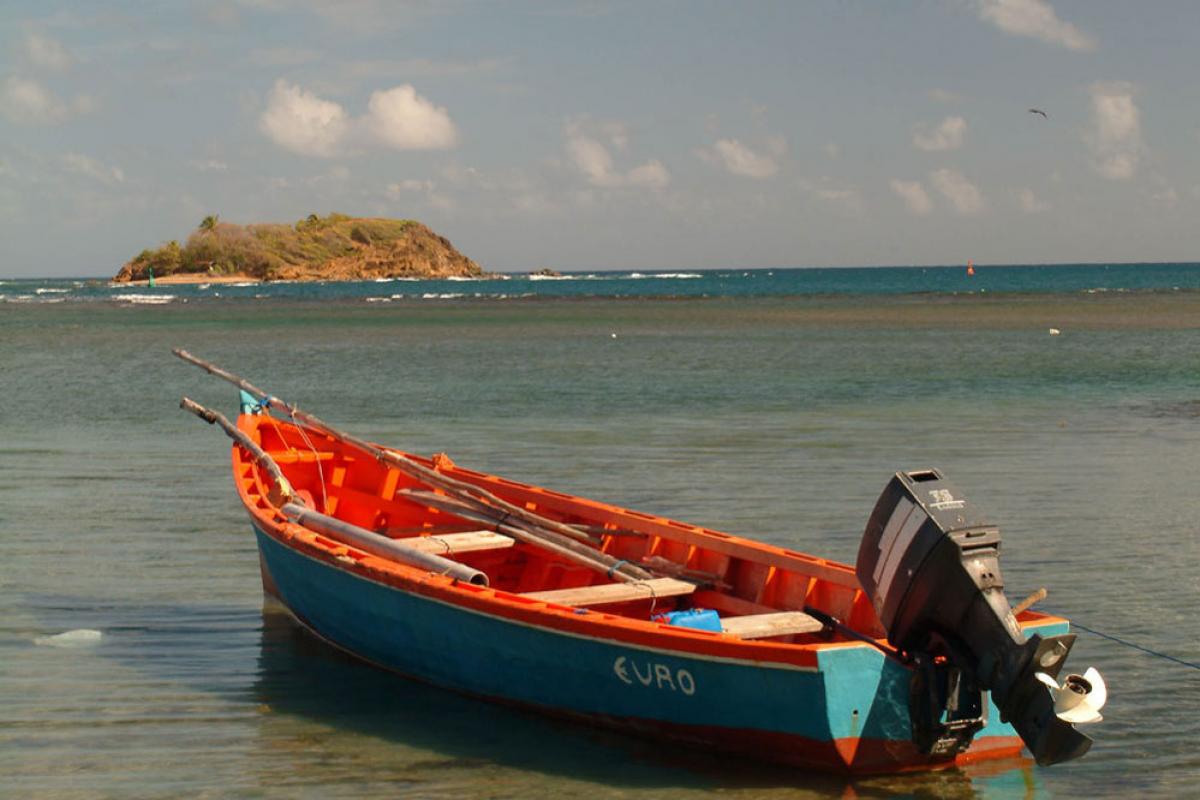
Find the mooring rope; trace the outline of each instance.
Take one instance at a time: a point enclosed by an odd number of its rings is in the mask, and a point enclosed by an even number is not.
[[[1068,617],[1071,627],[1079,629],[1138,651],[1167,660],[1192,669],[1200,670],[1200,663],[1191,662],[1135,643],[1114,635],[1103,632],[1080,623],[1074,619]],[[1058,612],[1047,612],[1057,614]]]

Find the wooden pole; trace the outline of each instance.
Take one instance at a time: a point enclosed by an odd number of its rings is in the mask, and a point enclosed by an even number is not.
[[[251,454],[257,464],[271,476],[273,484],[268,492],[268,500],[286,517],[302,527],[325,535],[377,556],[453,577],[477,585],[488,585],[487,575],[480,571],[436,554],[427,553],[405,546],[402,540],[396,540],[319,513],[293,501],[297,499],[292,488],[276,462],[252,440],[221,414],[184,397],[179,406],[204,420],[221,427],[227,435]]]
[[[293,489],[275,461],[253,441],[221,414],[198,404],[186,396],[181,399],[180,407],[194,414],[210,424],[216,424],[223,429],[228,436],[250,453],[255,462],[271,476],[272,485],[268,491],[268,498],[274,506],[279,507],[293,500],[295,496]]]
[[[411,477],[445,492],[449,496],[480,513],[523,522],[525,533],[558,552],[564,551],[562,537],[584,543],[591,541],[588,534],[503,500],[482,487],[452,478],[396,452],[384,449],[350,434],[334,428],[313,415],[303,412],[236,375],[176,347],[172,352],[178,357],[264,400],[268,408],[274,408],[332,438],[365,451],[381,462],[395,467]],[[587,546],[587,554],[572,550],[575,555],[587,558],[589,562],[612,560],[612,565],[603,570],[611,577],[624,581],[644,580],[653,577],[651,573],[633,564],[613,558]]]
[[[371,554],[467,582],[476,585],[487,586],[489,582],[486,574],[479,570],[433,553],[429,553],[407,546],[403,539],[395,540],[295,503],[287,503],[279,510],[286,518],[307,529]]]
[[[1019,603],[1011,610],[1014,617],[1033,606],[1034,604],[1043,600],[1048,596],[1048,592],[1046,588],[1042,587],[1032,593]]]
[[[497,531],[523,542],[539,545],[566,558],[610,577],[629,582],[650,579],[653,574],[610,555],[549,531],[530,530],[518,520],[506,521],[503,516],[477,510],[449,496],[411,490],[401,490],[399,494],[417,503],[451,513],[471,521],[494,525]],[[643,577],[633,577],[625,574],[627,567],[644,572]]]
[[[331,426],[315,416],[288,404],[238,376],[195,356],[184,350],[176,348],[172,351],[176,356],[213,374],[266,401],[267,405],[336,439],[367,451],[378,460],[396,467],[405,473],[465,500],[475,499],[500,509],[512,517],[525,520],[536,526],[581,541],[590,541],[588,534],[567,525],[536,514],[522,507],[504,501],[482,487],[454,479],[393,451],[387,450]]]

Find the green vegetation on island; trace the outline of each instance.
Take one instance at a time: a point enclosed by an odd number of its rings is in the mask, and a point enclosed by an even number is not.
[[[478,265],[458,252],[450,242],[417,221],[382,218],[357,218],[333,212],[324,217],[313,214],[294,224],[261,224],[239,225],[220,221],[217,215],[206,216],[182,246],[175,239],[156,249],[145,249],[121,269],[114,281],[146,280],[150,277],[194,276],[198,279],[238,276],[259,280],[353,280],[386,277],[432,277],[471,276],[483,274]]]

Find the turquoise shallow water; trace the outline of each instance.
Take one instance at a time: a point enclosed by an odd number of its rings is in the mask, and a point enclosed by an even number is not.
[[[218,283],[172,284],[159,282],[156,287],[114,284],[102,279],[0,280],[0,304],[114,303],[118,304],[231,303],[270,299],[304,302],[349,302],[387,304],[397,302],[440,302],[465,299],[512,300],[559,298],[737,298],[1003,294],[1042,295],[1200,291],[1200,263],[1129,264],[981,265],[970,275],[963,266],[933,267],[882,267],[619,272],[603,270],[556,275],[504,274],[441,280],[386,279],[332,283]]]
[[[0,794],[53,796],[281,796],[546,797],[574,793],[605,797],[840,797],[845,783],[769,768],[733,764],[465,700],[361,667],[309,640],[263,604],[252,538],[229,481],[227,439],[176,408],[181,393],[233,413],[233,390],[170,356],[170,346],[183,346],[356,433],[420,452],[448,451],[458,463],[850,561],[874,500],[894,470],[938,466],[1001,525],[1010,597],[1048,586],[1047,608],[1190,661],[1200,661],[1195,483],[1200,470],[1200,295],[1154,286],[1161,291],[922,294],[599,299],[536,297],[521,301],[276,297],[151,304],[110,300],[9,303],[0,317]],[[1095,663],[1108,679],[1111,697],[1092,752],[1081,761],[1045,770],[1027,766],[858,782],[859,796],[1183,796],[1200,780],[1200,674],[1084,633],[1071,659],[1078,669]],[[101,640],[70,649],[43,638],[81,627],[101,631]]]

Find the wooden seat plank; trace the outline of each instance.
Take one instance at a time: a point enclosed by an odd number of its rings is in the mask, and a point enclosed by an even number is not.
[[[580,607],[627,602],[636,600],[669,597],[689,594],[696,590],[696,584],[671,578],[658,578],[643,581],[597,585],[568,589],[523,593],[522,597],[570,606]]]
[[[824,626],[820,621],[804,612],[794,611],[780,612],[722,618],[721,623],[723,633],[734,635],[744,639],[765,638],[784,635],[819,632]]]
[[[516,544],[514,539],[492,531],[481,531],[464,532],[410,537],[394,540],[400,544],[424,552],[444,555],[486,550],[509,548]]]

